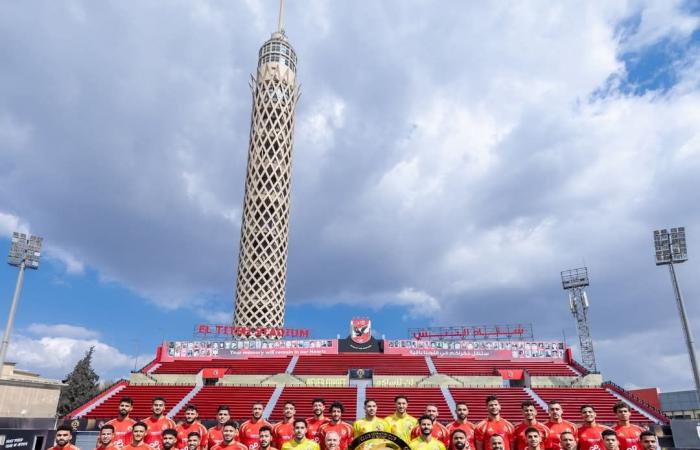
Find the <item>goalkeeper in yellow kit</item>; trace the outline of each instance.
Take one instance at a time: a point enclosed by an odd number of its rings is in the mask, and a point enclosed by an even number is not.
[[[377,416],[377,402],[373,399],[366,399],[364,403],[365,417],[364,419],[355,420],[353,427],[353,437],[356,438],[366,433],[376,431],[381,431],[390,432],[390,426],[386,421],[378,417]],[[373,439],[365,442],[355,450],[370,450],[377,447],[386,445],[383,439]]]
[[[437,439],[432,436],[433,420],[430,416],[424,415],[418,420],[420,429],[420,436],[410,441],[409,444],[412,450],[446,450],[443,442]]]
[[[307,427],[305,419],[297,418],[293,421],[294,438],[283,444],[281,450],[320,450],[319,444],[312,440],[306,438]]]
[[[389,431],[403,440],[407,443],[411,441],[411,432],[418,422],[413,416],[409,415],[407,411],[408,407],[408,402],[407,397],[403,395],[398,395],[394,400],[396,409],[394,413],[384,419],[388,424],[390,428]]]

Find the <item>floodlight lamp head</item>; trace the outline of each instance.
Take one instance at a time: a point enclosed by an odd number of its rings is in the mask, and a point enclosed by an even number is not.
[[[679,227],[668,229],[654,230],[654,241],[656,265],[666,265],[674,263],[682,263],[688,260],[685,231],[685,227]]]
[[[589,280],[587,271],[587,267],[583,267],[564,271],[561,272],[562,286],[564,290],[567,290],[584,287],[589,285]]]
[[[13,232],[13,234],[11,246],[8,257],[8,264],[18,267],[24,263],[25,268],[38,269],[41,254],[41,250],[43,238],[36,236],[30,236],[28,240],[26,233]]]

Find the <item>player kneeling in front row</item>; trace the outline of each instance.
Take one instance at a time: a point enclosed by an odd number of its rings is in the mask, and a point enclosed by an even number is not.
[[[98,437],[98,445],[94,450],[116,450],[113,444],[114,432],[114,426],[108,423],[103,425],[99,432]]]
[[[527,450],[541,450],[542,436],[539,429],[534,427],[530,427],[525,430],[526,446]]]
[[[335,431],[331,431],[325,434],[324,445],[325,450],[340,450],[340,443],[341,439],[339,434]]]
[[[564,431],[559,434],[559,445],[562,450],[577,450],[577,444],[576,437],[572,431]]]
[[[71,444],[72,436],[72,428],[68,425],[62,425],[57,427],[55,439],[55,445],[47,450],[80,450],[79,448]]]
[[[606,450],[619,450],[619,442],[617,438],[616,431],[608,429],[601,432],[601,436],[602,434],[603,443]]]
[[[246,446],[241,443],[236,441],[236,437],[238,433],[238,423],[232,420],[228,420],[221,428],[222,441],[209,450],[248,450]]]
[[[658,444],[657,437],[653,432],[649,431],[643,431],[640,436],[641,445],[644,450],[657,450]]]
[[[445,450],[445,446],[443,442],[437,439],[432,436],[433,420],[429,415],[424,415],[419,418],[418,423],[421,432],[420,436],[410,441],[410,446],[412,450]]]
[[[503,436],[504,435],[496,434],[492,434],[488,441],[488,444],[491,450],[506,450],[506,441]]]
[[[272,426],[263,425],[259,428],[258,432],[259,446],[260,450],[279,450],[272,446],[273,436]]]
[[[320,450],[320,446],[314,441],[306,438],[307,429],[305,420],[300,418],[295,418],[293,423],[294,427],[294,438],[283,445],[281,450]]]
[[[450,436],[450,450],[473,450],[470,445],[469,438],[466,431],[460,428],[456,428],[452,432]]]
[[[169,428],[162,431],[161,439],[162,445],[163,450],[177,450],[178,439],[177,436],[177,431],[173,428]]]
[[[123,447],[123,450],[152,450],[150,446],[145,442],[145,439],[147,431],[147,425],[143,422],[136,422],[132,427],[132,440],[130,444]]]

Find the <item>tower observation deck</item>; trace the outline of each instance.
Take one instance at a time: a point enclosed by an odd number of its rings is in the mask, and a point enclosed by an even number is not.
[[[235,300],[234,325],[246,327],[282,327],[284,323],[290,205],[291,168],[295,111],[300,91],[296,81],[297,55],[286,37],[283,27],[284,1],[280,5],[279,27],[260,49],[256,75],[251,82],[253,103],[251,119],[249,151],[246,177]]]

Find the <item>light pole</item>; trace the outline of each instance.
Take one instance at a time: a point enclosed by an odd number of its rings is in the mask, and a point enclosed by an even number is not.
[[[561,272],[562,288],[569,293],[569,299],[570,309],[577,323],[577,329],[583,366],[590,372],[594,373],[598,373],[590,330],[588,315],[589,302],[585,289],[589,284],[588,272],[586,267],[582,267]]]
[[[0,375],[5,362],[11,332],[18,302],[23,282],[25,268],[34,269],[38,269],[41,251],[42,241],[42,237],[32,236],[28,239],[26,234],[15,232],[13,234],[11,247],[8,257],[8,263],[13,266],[19,267],[19,271],[12,302],[0,349]]]
[[[692,332],[689,323],[682,294],[678,282],[674,266],[674,263],[682,263],[688,260],[685,230],[685,227],[671,228],[670,232],[666,229],[654,230],[654,238],[656,265],[668,265],[677,305],[685,338],[692,371],[694,376],[696,396],[700,401],[700,374],[698,370],[697,360]]]

